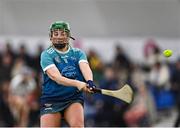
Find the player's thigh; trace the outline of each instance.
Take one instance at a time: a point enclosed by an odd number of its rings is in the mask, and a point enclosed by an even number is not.
[[[68,124],[72,127],[83,127],[84,125],[84,112],[82,104],[78,103],[74,103],[72,104],[66,109],[64,113],[64,117]]]
[[[40,126],[43,127],[60,127],[61,123],[61,119],[62,117],[60,113],[51,113],[47,114],[41,115],[40,122]]]

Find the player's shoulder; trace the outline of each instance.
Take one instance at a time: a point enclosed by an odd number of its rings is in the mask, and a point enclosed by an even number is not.
[[[52,46],[50,46],[44,51],[47,52],[48,54],[52,54],[56,51],[55,50]]]
[[[45,55],[43,54],[47,55],[49,54],[49,55],[54,53],[55,51],[53,47],[51,46],[46,49],[42,51],[41,55]]]
[[[55,51],[51,46],[47,48],[48,49],[43,50],[41,54],[41,58],[45,58],[49,57],[53,55],[54,52],[55,54]]]
[[[78,48],[72,48],[73,52],[78,53],[80,53],[84,51]]]

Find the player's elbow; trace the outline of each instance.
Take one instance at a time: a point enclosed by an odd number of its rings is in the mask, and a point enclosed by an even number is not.
[[[48,76],[52,79],[52,80],[57,82],[59,76],[60,75],[54,72],[49,72],[47,71]]]
[[[64,81],[63,76],[59,75],[52,75],[52,78],[51,79],[57,83],[60,84],[64,84]]]
[[[60,73],[56,67],[52,68],[51,68],[46,71],[46,72],[50,79],[54,81],[59,84],[63,84],[64,80],[62,75]]]
[[[57,76],[55,75],[51,75],[50,77],[53,81],[57,81]]]
[[[52,74],[51,77],[52,80],[57,82],[60,83],[57,81],[60,81],[60,78],[61,76],[54,74]]]

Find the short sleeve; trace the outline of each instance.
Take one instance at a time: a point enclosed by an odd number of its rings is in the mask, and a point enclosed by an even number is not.
[[[79,51],[79,64],[80,62],[84,62],[88,63],[87,58],[87,57],[84,51],[80,50]]]
[[[55,66],[55,65],[52,58],[51,57],[47,52],[42,52],[40,60],[41,69],[42,68],[44,72],[48,69],[54,66]]]

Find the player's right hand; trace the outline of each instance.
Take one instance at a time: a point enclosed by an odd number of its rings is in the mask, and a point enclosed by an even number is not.
[[[88,86],[84,86],[86,87],[82,88],[82,91],[86,93],[94,93],[94,91],[92,91]]]
[[[89,88],[88,84],[87,84],[83,82],[79,82],[77,88],[80,90],[78,91],[82,91],[88,93],[95,93]]]

